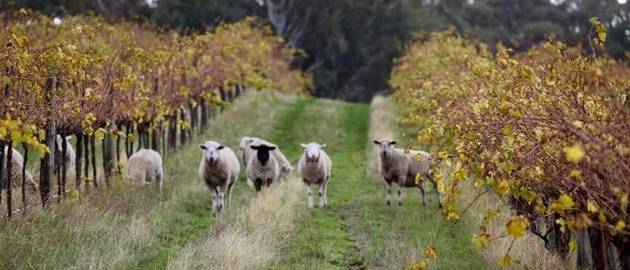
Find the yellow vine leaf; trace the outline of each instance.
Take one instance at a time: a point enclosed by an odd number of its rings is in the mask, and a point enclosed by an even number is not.
[[[512,263],[512,258],[508,255],[506,255],[498,261],[498,265],[502,268],[506,268],[510,266]]]
[[[614,232],[617,233],[621,232],[625,229],[626,225],[624,221],[623,220],[619,220],[614,226]]]
[[[521,216],[516,216],[518,217],[513,217],[506,225],[509,235],[515,238],[521,237],[524,236],[525,232],[528,227],[528,221],[525,217]]]
[[[434,247],[432,246],[427,246],[426,250],[425,251],[426,256],[433,258],[437,258],[437,253]]]
[[[570,253],[574,253],[577,249],[577,243],[575,239],[571,239],[571,241],[569,243],[569,251]]]
[[[584,158],[585,154],[584,150],[582,146],[578,144],[576,144],[570,147],[566,147],[563,149],[565,153],[566,157],[567,160],[571,162],[577,163],[581,161]]]
[[[474,247],[480,250],[482,249],[486,249],[490,244],[490,235],[486,233],[483,233],[478,235],[476,234],[474,235],[471,241]]]
[[[607,29],[605,25],[596,17],[592,17],[590,20],[590,22],[595,29],[597,33],[598,40],[603,43],[606,41],[607,31]]]
[[[590,213],[594,213],[598,211],[598,207],[596,203],[590,200],[588,200],[587,205],[587,209]]]
[[[573,208],[575,204],[573,198],[566,194],[561,194],[559,198],[558,197],[558,202],[562,208],[563,209],[569,209]]]
[[[423,270],[428,269],[428,263],[425,259],[425,261],[419,262],[408,267],[406,270]]]

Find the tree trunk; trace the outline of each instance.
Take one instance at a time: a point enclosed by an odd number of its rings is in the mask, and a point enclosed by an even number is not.
[[[60,170],[61,174],[61,195],[64,199],[66,196],[66,184],[67,166],[67,162],[66,158],[67,152],[67,145],[66,134],[62,135],[61,156],[60,160],[61,162]]]
[[[204,99],[200,99],[199,103],[201,112],[200,127],[201,132],[205,131],[205,130],[208,126],[208,107],[205,100]]]
[[[6,162],[7,174],[7,209],[8,217],[11,218],[12,216],[12,192],[13,188],[12,183],[12,176],[13,178],[12,172],[13,160],[12,141],[8,141],[7,152],[7,158]]]
[[[161,145],[162,146],[161,151],[163,157],[165,160],[168,151],[167,147],[166,134],[165,129],[161,127],[160,129]]]
[[[176,147],[177,141],[177,115],[175,114],[169,116],[168,139],[168,141],[169,151],[173,151]]]
[[[186,145],[188,140],[187,137],[187,133],[183,126],[184,125],[180,126],[180,143],[182,146]],[[184,110],[182,110],[180,114],[180,118],[182,122],[186,122],[186,111]]]
[[[115,169],[115,164],[114,143],[113,138],[110,131],[105,136],[102,142],[102,147],[103,151],[102,155],[103,159],[103,166],[105,179],[107,185],[110,185],[110,180],[113,173]],[[111,131],[116,126],[115,121],[108,126],[108,130]]]
[[[194,106],[193,102],[190,102],[188,106],[189,108],[190,114],[191,128],[191,132],[192,134],[195,130],[199,130],[198,126],[198,109],[196,109],[200,106]]]
[[[160,124],[155,128],[154,128],[151,134],[152,140],[152,145],[151,149],[152,149],[158,152],[161,152],[161,124]]]
[[[131,149],[133,149],[133,143],[130,138],[130,137],[132,134],[131,125],[129,124],[127,124],[126,129],[125,148],[127,160],[128,160],[131,155]]]
[[[89,135],[84,135],[84,139],[83,140],[84,144],[85,158],[84,156],[85,162],[84,169],[85,185],[87,189],[89,187],[89,183],[88,179],[90,179],[89,175],[90,161],[90,150],[89,139]],[[92,183],[95,183],[94,179]]]
[[[592,249],[593,269],[598,269],[609,270],[616,269],[614,264],[610,264],[612,260],[609,248],[610,246],[610,240],[606,234],[599,230],[592,227],[589,231],[591,245]]]
[[[23,214],[25,214],[27,205],[26,198],[26,165],[28,161],[28,149],[27,144],[23,143],[22,142],[22,146],[24,151],[22,171],[22,180],[21,185],[22,189],[21,191],[23,210]]]
[[[2,190],[4,186],[3,180],[4,176],[4,168],[5,150],[4,152],[5,146],[5,142],[2,140],[0,140],[0,203],[2,200]]]
[[[142,124],[138,124],[136,129],[137,133],[138,146],[136,150],[137,151],[141,149],[142,149],[143,145],[143,129]]]
[[[80,132],[76,134],[77,139],[76,146],[76,150],[75,171],[75,179],[76,183],[75,183],[77,191],[80,190],[81,186],[81,173],[83,153],[83,134]]]
[[[121,158],[120,151],[120,133],[119,133],[116,139],[115,151],[116,159],[115,158],[116,163],[115,167],[118,174],[121,174],[120,162]]]
[[[50,77],[47,81],[47,93],[46,98],[50,105],[50,116],[46,130],[46,144],[51,152],[44,154],[44,155],[41,161],[41,166],[40,171],[41,175],[40,180],[40,190],[42,202],[42,206],[45,207],[49,201],[51,188],[51,179],[54,175],[55,162],[54,158],[55,148],[55,144],[56,124],[55,120],[56,104],[54,96],[54,92],[56,88],[56,78]]]
[[[577,254],[577,261],[576,266],[578,270],[588,270],[593,269],[593,258],[591,257],[593,253],[588,232],[589,231],[583,230],[579,230],[576,232]]]
[[[95,187],[98,187],[97,174],[96,154],[95,152],[96,148],[95,143],[95,136],[93,135],[91,136],[90,137],[90,145],[91,151],[90,149],[91,155],[92,170],[94,182]]]
[[[568,233],[564,233],[560,230],[560,226],[555,223],[557,216],[553,215],[547,219],[547,226],[552,230],[548,233],[547,238],[548,240],[546,248],[551,252],[560,256],[564,259],[569,254],[569,250],[570,234]]]
[[[151,149],[150,135],[149,132],[149,125],[147,122],[144,127],[144,140],[143,138],[144,144],[144,149]]]

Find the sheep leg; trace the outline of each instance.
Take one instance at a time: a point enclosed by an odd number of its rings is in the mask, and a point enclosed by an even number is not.
[[[311,183],[307,182],[305,178],[304,180],[303,180],[305,184],[307,189],[308,203],[308,207],[310,208],[314,207],[313,206],[312,190]]]
[[[159,184],[159,191],[162,191],[163,185],[163,171],[160,169],[157,174],[156,178],[156,182],[157,180]]]
[[[238,179],[235,179],[229,183],[227,187],[227,201],[226,208],[229,208],[231,204],[231,196],[232,190],[237,180]]]
[[[441,198],[441,194],[438,188],[438,186],[433,177],[429,174],[428,173],[427,177],[431,182],[433,185],[435,192],[436,192],[439,206],[439,208],[442,208]]]
[[[327,186],[330,176],[327,176],[325,181],[324,183],[323,194],[324,202],[324,206],[326,207],[328,206],[327,197]]]
[[[423,206],[426,206],[426,196],[424,188],[423,189],[422,182],[418,187],[421,193]]]
[[[216,192],[211,189],[212,206],[213,216],[215,216],[216,218],[218,205],[217,198],[218,200]]]
[[[324,208],[325,206],[324,196],[324,192],[325,182],[321,181],[323,182],[319,185],[318,193],[319,199],[319,206],[320,208]]]
[[[221,212],[223,208],[223,193],[221,191],[219,186],[218,186],[214,189],[216,189],[217,199],[218,203],[217,212]]]
[[[263,184],[262,181],[262,179],[258,178],[256,178],[254,182],[255,187],[255,191],[257,191],[257,192],[261,191],[261,188]]]
[[[386,199],[387,205],[391,205],[392,189],[391,185],[391,181],[389,180],[387,180],[386,183],[386,194],[387,192]]]
[[[403,181],[399,181],[398,184],[398,191],[397,189],[398,197],[398,205],[401,206],[402,206],[403,194],[403,190],[404,186],[401,182]]]

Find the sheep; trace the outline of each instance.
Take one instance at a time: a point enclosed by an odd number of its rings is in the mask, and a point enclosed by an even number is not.
[[[12,178],[12,184],[13,188],[21,186],[22,178],[22,170],[24,165],[24,159],[21,153],[12,147],[12,166],[11,170]],[[27,171],[25,173],[25,186],[27,187],[27,191],[32,194],[36,194],[38,192],[39,188],[38,184],[34,180],[32,175]],[[8,147],[5,146],[4,150],[3,173],[2,180],[3,188],[8,188],[7,159],[7,151]]]
[[[159,184],[159,190],[162,191],[163,181],[163,164],[161,154],[151,149],[140,149],[131,156],[127,161],[126,176],[129,179],[140,182],[144,185],[147,185],[154,180]]]
[[[320,145],[314,142],[307,144],[301,144],[305,151],[299,160],[298,165],[298,172],[304,183],[306,185],[308,197],[308,207],[313,208],[313,202],[311,184],[319,184],[319,189],[318,193],[319,197],[319,204],[320,208],[328,207],[327,196],[327,185],[330,179],[332,166],[332,162],[330,158],[323,149],[327,146],[325,145]]]
[[[255,137],[242,137],[240,143],[240,149],[242,161],[244,166],[247,166],[247,163],[255,151],[249,147],[255,145],[259,145],[263,144],[275,147],[275,151],[272,151],[272,154],[278,163],[280,168],[280,178],[285,179],[287,176],[293,169],[290,163],[284,154],[280,150],[278,146],[265,140]],[[250,183],[251,180],[247,182]]]
[[[64,159],[65,161],[65,165],[66,169],[72,168],[75,164],[76,160],[76,154],[69,140],[70,140],[71,136],[63,137],[57,133],[55,143],[55,167],[60,167]],[[66,153],[62,161],[62,152],[63,140],[67,141],[66,142]]]
[[[373,142],[377,145],[379,158],[379,172],[386,184],[387,194],[387,204],[391,205],[391,186],[392,182],[398,183],[398,204],[402,205],[403,187],[416,187],[420,189],[424,206],[426,203],[426,196],[422,182],[416,183],[417,176],[426,178],[433,183],[438,199],[439,207],[442,207],[440,195],[436,184],[430,173],[430,154],[420,151],[415,151],[410,154],[405,153],[403,149],[395,148],[396,141],[390,140],[374,140]],[[419,161],[412,158],[412,155],[421,156],[423,160]]]
[[[200,145],[203,155],[199,167],[199,173],[202,179],[206,184],[211,192],[213,208],[213,215],[216,215],[222,211],[223,207],[223,193],[226,193],[227,199],[227,203],[226,208],[230,206],[231,202],[231,193],[237,181],[240,170],[240,164],[237,157],[231,148],[222,145],[214,141],[207,141]]]
[[[255,155],[250,155],[246,168],[246,175],[249,186],[253,186],[256,191],[260,191],[263,185],[268,187],[280,177],[280,169],[278,161],[275,158],[272,152],[276,150],[276,146],[271,146],[264,144],[258,145],[250,145],[251,149],[255,150]]]

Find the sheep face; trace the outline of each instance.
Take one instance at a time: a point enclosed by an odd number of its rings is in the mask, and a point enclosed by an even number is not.
[[[307,162],[318,162],[320,157],[320,153],[322,149],[326,147],[326,145],[319,145],[318,143],[312,142],[308,144],[301,144],[301,145],[304,149],[304,154]]]
[[[199,146],[202,149],[203,155],[204,160],[209,163],[212,164],[217,162],[220,154],[218,152],[225,148],[223,147],[225,146],[221,145],[214,143],[205,143]]]
[[[378,152],[382,159],[386,159],[388,157],[389,153],[394,147],[396,143],[396,141],[392,140],[373,140],[374,144],[378,147]]]
[[[276,149],[276,147],[272,146],[268,146],[263,144],[263,145],[254,146],[250,146],[251,148],[252,149],[257,151],[256,156],[257,154],[257,158],[261,163],[264,166],[270,158],[270,151],[272,151]]]

